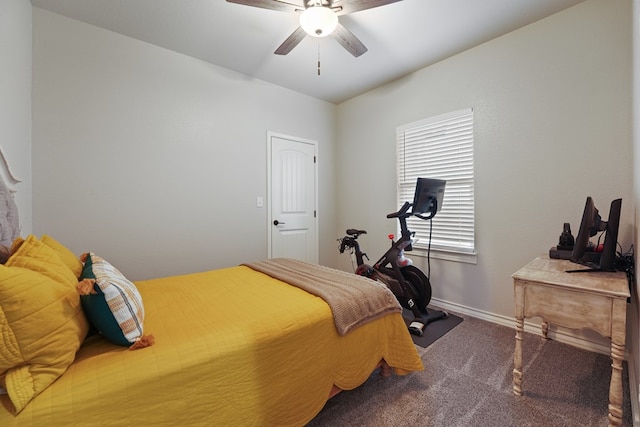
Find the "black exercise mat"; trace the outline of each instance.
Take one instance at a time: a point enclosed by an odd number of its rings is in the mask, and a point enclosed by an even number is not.
[[[462,322],[462,318],[449,313],[446,318],[434,321],[430,323],[425,327],[423,335],[420,337],[412,334],[411,336],[415,344],[424,347],[428,346],[451,330],[460,323]],[[411,323],[414,317],[412,312],[407,309],[403,309],[403,317],[407,326]]]

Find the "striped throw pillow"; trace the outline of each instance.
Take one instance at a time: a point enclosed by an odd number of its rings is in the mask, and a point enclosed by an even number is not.
[[[82,307],[90,324],[109,341],[115,344],[123,346],[131,346],[140,340],[143,336],[144,309],[142,299],[135,285],[125,277],[118,269],[102,258],[92,253],[87,253],[79,280],[95,279],[92,292],[81,296]]]

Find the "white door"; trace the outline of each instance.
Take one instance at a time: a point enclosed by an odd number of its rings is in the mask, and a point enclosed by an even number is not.
[[[317,252],[316,178],[316,143],[312,141],[270,133],[268,137],[270,165],[269,169],[268,198],[269,213],[268,217],[270,230],[269,237],[269,258],[292,258],[314,263],[318,263]]]

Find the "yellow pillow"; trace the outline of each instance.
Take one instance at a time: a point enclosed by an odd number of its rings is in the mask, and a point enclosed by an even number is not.
[[[77,279],[80,275],[83,269],[83,265],[78,256],[77,256],[71,251],[52,237],[47,235],[43,235],[39,240],[43,243],[54,250],[63,262],[63,263],[69,267],[74,274]]]
[[[18,413],[36,396],[62,375],[73,361],[76,353],[88,331],[88,323],[82,311],[79,296],[73,283],[73,274],[52,249],[30,235],[4,266],[0,264],[0,332],[2,340],[0,344],[0,377],[4,374],[4,386],[14,407],[14,413]]]
[[[6,264],[8,267],[23,267],[40,273],[56,281],[67,283],[75,290],[77,283],[77,277],[71,269],[63,262],[54,249],[51,248],[39,240],[33,235],[29,235],[13,254],[10,257]]]

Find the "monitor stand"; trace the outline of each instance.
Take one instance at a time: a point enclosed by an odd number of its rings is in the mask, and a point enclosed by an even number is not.
[[[602,268],[599,262],[586,262],[584,263],[578,263],[580,264],[591,268],[581,269],[576,269],[566,270],[567,273],[579,273],[600,272],[613,272],[617,270],[613,269],[610,269]]]
[[[600,272],[610,272],[614,270],[608,270],[600,268],[589,268],[587,269],[583,269],[567,270],[564,272],[569,273],[581,273]]]
[[[582,259],[577,262],[574,262],[575,264],[584,266],[589,268],[578,269],[574,269],[566,270],[567,273],[593,272],[607,271],[601,268],[601,258],[602,252],[588,251],[583,254]]]

